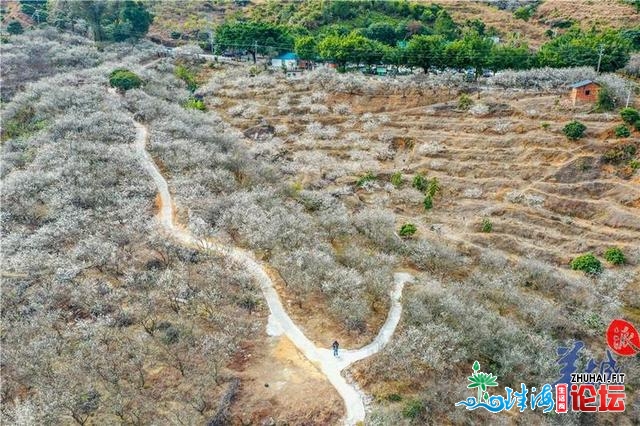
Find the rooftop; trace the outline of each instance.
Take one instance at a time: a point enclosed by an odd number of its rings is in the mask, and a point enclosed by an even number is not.
[[[585,86],[589,84],[598,84],[591,80],[584,80],[580,81],[570,85],[569,87],[573,88],[577,88]]]
[[[297,60],[298,58],[298,57],[295,53],[291,52],[287,52],[275,57],[275,59],[286,60]]]

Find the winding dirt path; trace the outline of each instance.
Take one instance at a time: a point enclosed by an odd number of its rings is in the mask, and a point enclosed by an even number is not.
[[[339,357],[334,357],[330,349],[317,347],[304,334],[288,315],[285,310],[271,280],[259,262],[250,252],[236,247],[223,246],[211,240],[205,240],[197,238],[179,226],[175,220],[172,201],[167,182],[162,175],[147,150],[148,130],[142,123],[134,122],[137,130],[135,147],[140,163],[152,178],[158,190],[161,202],[158,218],[163,228],[182,244],[207,250],[224,256],[241,265],[253,274],[258,281],[270,311],[267,328],[267,333],[271,335],[286,335],[305,357],[319,368],[336,389],[344,401],[346,409],[345,424],[352,425],[365,420],[364,395],[355,385],[348,383],[340,372],[353,363],[368,357],[378,352],[388,343],[400,320],[402,308],[400,301],[404,284],[412,280],[412,276],[407,273],[395,273],[394,278],[394,288],[391,294],[391,306],[387,319],[374,340],[368,346],[355,350],[341,350]]]

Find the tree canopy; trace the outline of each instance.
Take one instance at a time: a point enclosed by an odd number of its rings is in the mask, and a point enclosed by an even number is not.
[[[600,71],[611,72],[624,67],[630,58],[631,42],[617,31],[611,29],[600,32],[593,30],[585,32],[577,28],[573,29],[543,45],[538,54],[539,61],[541,66],[560,67],[583,66],[597,66],[600,52],[602,52]]]
[[[442,66],[445,44],[445,42],[443,37],[439,35],[423,36],[425,35],[419,35],[411,38],[407,45],[407,61],[409,65],[423,68],[426,74],[431,66]]]
[[[281,52],[294,49],[293,39],[285,27],[264,22],[254,22],[230,21],[223,24],[216,29],[216,41],[222,49],[229,49],[237,51],[247,51],[252,55],[255,63],[257,53],[266,54]]]
[[[131,39],[140,39],[146,34],[153,20],[153,16],[147,9],[143,2],[131,0],[106,2],[107,1],[76,1],[66,0],[55,3],[53,13],[49,13],[49,20],[55,25],[59,27],[71,26],[73,22],[79,19],[86,21],[90,28],[94,40],[98,42],[107,41],[114,41],[119,42]]]
[[[324,38],[318,45],[318,52],[323,59],[334,61],[339,65],[343,66],[350,62],[358,64],[362,63],[369,64],[374,64],[380,62],[385,55],[386,48],[385,45],[377,41],[368,39],[361,35],[353,32],[346,36],[339,36],[335,35]]]

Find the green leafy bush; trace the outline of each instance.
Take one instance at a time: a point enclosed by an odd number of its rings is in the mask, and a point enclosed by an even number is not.
[[[186,83],[188,89],[192,92],[196,90],[198,86],[195,73],[188,68],[182,65],[176,67],[174,72],[177,77],[182,80]]]
[[[533,14],[535,10],[535,8],[530,6],[524,6],[517,8],[514,12],[514,17],[521,20],[528,21],[531,17]]]
[[[620,113],[621,117],[625,123],[630,124],[630,125],[640,121],[640,114],[636,109],[629,107],[625,108],[623,108]]]
[[[192,97],[188,99],[184,105],[185,108],[192,109],[196,109],[202,111],[206,111],[206,107],[203,100]]]
[[[640,162],[639,160],[631,159],[628,164],[629,166],[634,172],[640,169]]]
[[[423,205],[425,210],[430,210],[433,206],[433,202],[432,197],[426,195],[423,201]]]
[[[619,138],[625,138],[630,137],[631,133],[628,127],[623,124],[616,126],[614,130],[615,136]]]
[[[589,275],[599,275],[602,271],[602,265],[600,261],[591,253],[587,253],[582,255],[578,256],[571,261],[571,268],[574,270],[579,270],[584,272]]]
[[[574,120],[566,125],[563,129],[563,133],[571,140],[576,140],[583,137],[586,130],[586,126],[578,121]]]
[[[433,198],[441,189],[441,187],[438,180],[434,177],[428,181],[426,193],[429,197]]]
[[[6,30],[9,34],[15,35],[23,33],[23,27],[21,23],[19,21],[13,20],[7,25]]]
[[[464,110],[468,110],[473,105],[473,101],[468,95],[464,94],[462,94],[459,99],[458,102],[458,109]]]
[[[424,192],[427,188],[428,184],[428,180],[422,174],[419,174],[415,175],[412,181],[412,186],[422,192]]]
[[[370,172],[367,172],[366,174],[361,177],[357,180],[356,185],[358,187],[362,187],[368,182],[374,181],[377,177]]]
[[[615,107],[615,100],[610,90],[606,87],[602,86],[598,92],[596,104],[596,109],[601,112],[606,111],[612,111]]]
[[[604,256],[605,260],[615,265],[624,264],[625,262],[625,257],[621,249],[617,247],[610,247],[605,251]]]
[[[488,218],[484,218],[482,221],[481,227],[481,231],[485,233],[490,233],[492,230],[493,225],[492,223]]]
[[[133,88],[137,88],[141,86],[143,82],[136,74],[129,70],[125,69],[117,69],[112,71],[109,78],[109,82],[111,86],[123,91],[125,91]]]
[[[396,172],[392,174],[390,178],[390,181],[394,187],[398,188],[403,184],[404,180],[402,176],[401,172]]]
[[[550,123],[546,122],[542,122],[544,123],[541,123],[541,126],[543,130],[548,130],[550,127]]]
[[[417,227],[413,224],[409,223],[406,223],[401,226],[399,231],[399,235],[403,237],[408,237],[413,235],[417,231]]]

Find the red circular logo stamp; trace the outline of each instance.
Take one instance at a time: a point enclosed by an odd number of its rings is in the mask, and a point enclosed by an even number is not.
[[[618,355],[625,356],[633,356],[640,352],[640,336],[634,326],[628,321],[621,319],[615,319],[610,324],[607,330],[606,335],[607,343],[611,350]]]

